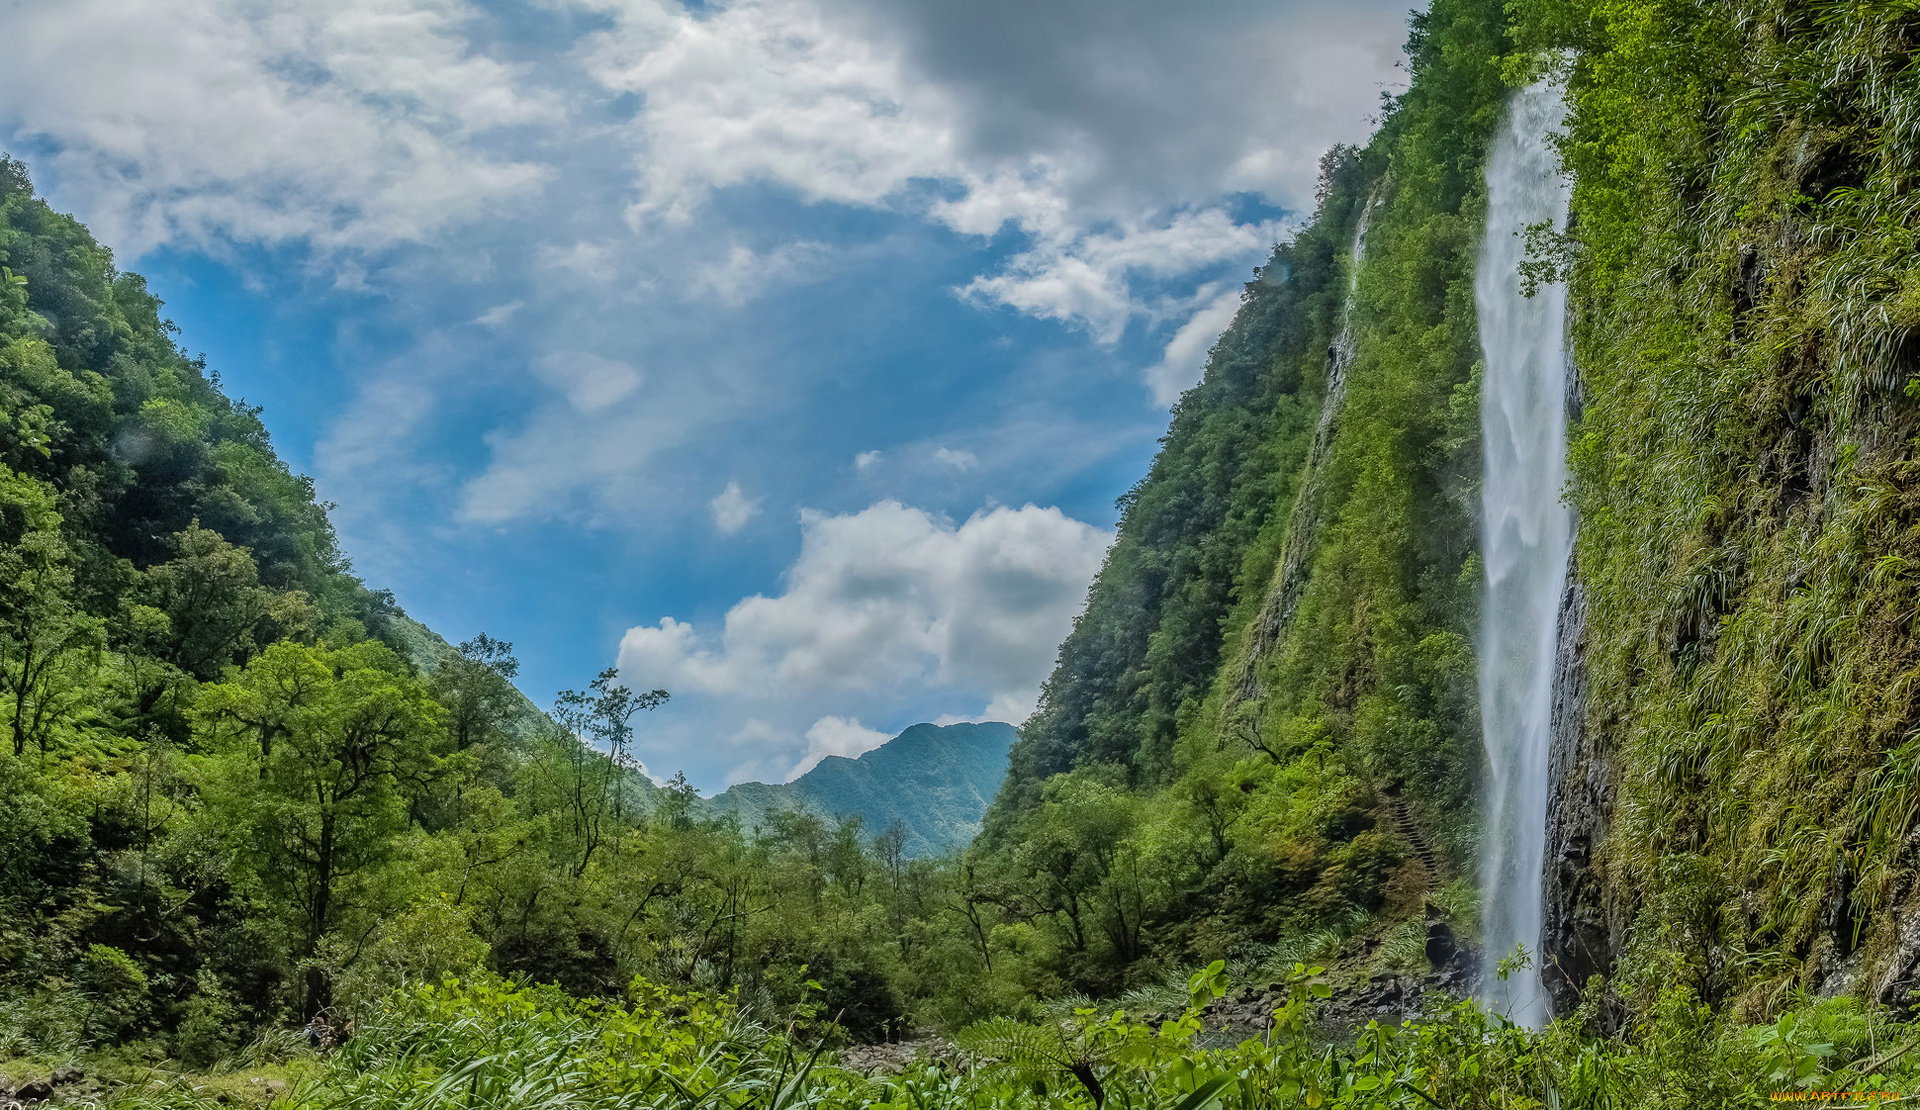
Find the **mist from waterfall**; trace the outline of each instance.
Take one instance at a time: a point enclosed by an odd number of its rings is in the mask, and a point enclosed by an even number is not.
[[[1532,297],[1524,296],[1520,266],[1525,257],[1527,227],[1547,223],[1564,231],[1570,192],[1549,137],[1565,116],[1563,90],[1555,83],[1540,83],[1516,93],[1487,164],[1488,213],[1474,286],[1484,364],[1481,397],[1483,446],[1482,543],[1486,582],[1479,652],[1479,694],[1488,767],[1485,839],[1481,867],[1484,966],[1480,991],[1485,1002],[1521,1023],[1535,1027],[1551,1017],[1539,974],[1550,713],[1558,607],[1572,542],[1572,519],[1561,495],[1566,478],[1565,286],[1542,283]],[[1492,966],[1522,944],[1535,965],[1499,981]]]

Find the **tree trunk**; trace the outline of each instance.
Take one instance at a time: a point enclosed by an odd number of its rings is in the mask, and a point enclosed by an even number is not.
[[[306,956],[314,956],[325,934],[331,907],[331,887],[333,876],[334,816],[331,812],[322,814],[316,857],[315,880],[310,907]],[[308,1018],[328,1005],[329,988],[325,974],[318,966],[310,965],[305,976],[306,1009]]]

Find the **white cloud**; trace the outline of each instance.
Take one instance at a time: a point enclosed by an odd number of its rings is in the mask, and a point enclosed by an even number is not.
[[[530,86],[528,70],[472,51],[464,31],[473,11],[461,0],[294,0],[269,6],[238,0],[76,0],[70,3],[16,6],[0,20],[11,53],[0,73],[0,118],[17,136],[44,140],[54,152],[44,161],[102,238],[133,254],[159,243],[305,240],[324,248],[372,248],[422,239],[526,197],[548,174],[539,164],[489,149],[494,132],[560,119],[559,99]]]
[[[877,463],[882,457],[882,452],[878,450],[871,450],[857,453],[854,461],[857,470],[865,471]]]
[[[891,738],[887,733],[863,727],[857,718],[850,719],[837,716],[825,716],[814,722],[805,733],[806,753],[786,777],[785,781],[791,782],[811,770],[827,756],[857,757],[886,743]]]
[[[717,641],[672,617],[628,630],[618,653],[622,673],[633,685],[741,699],[781,698],[823,692],[948,688],[971,691],[1007,706],[1030,702],[1084,599],[1085,589],[1102,560],[1110,535],[1046,507],[998,508],[976,514],[958,527],[898,502],[884,501],[852,515],[803,514],[802,552],[786,574],[786,592],[777,597],[751,596],[731,607]]]
[[[933,460],[963,472],[967,471],[978,465],[979,460],[973,453],[963,450],[956,450],[941,446],[931,453]]]
[[[1232,321],[1242,302],[1242,292],[1238,285],[1217,293],[1178,330],[1165,346],[1161,361],[1146,371],[1146,381],[1157,405],[1168,407],[1175,403],[1184,392],[1199,381],[1208,355],[1217,339]],[[1202,297],[1211,291],[1203,289]]]
[[[581,394],[590,403],[584,408],[569,394],[567,403],[540,406],[520,429],[492,431],[485,438],[493,453],[488,469],[461,484],[456,518],[470,525],[502,525],[518,519],[564,516],[584,508],[591,513],[637,499],[648,488],[649,466],[660,454],[689,442],[710,428],[712,415],[701,417],[674,404],[591,406],[592,391]]]
[[[646,97],[634,126],[642,194],[631,210],[632,218],[685,222],[715,188],[762,180],[788,186],[808,200],[867,205],[880,203],[914,177],[946,177],[954,167],[953,126],[938,88],[912,81],[895,50],[830,24],[825,14],[811,3],[743,0],[697,13],[661,0],[626,0],[600,5],[615,25],[594,37],[585,55],[589,72],[608,89]]]
[[[940,714],[931,723],[942,726],[958,723],[1004,722],[1018,725],[1031,716],[1037,705],[1037,690],[997,694],[979,714]]]
[[[816,271],[830,252],[825,244],[812,241],[799,241],[778,246],[764,253],[758,253],[748,247],[736,245],[729,249],[723,261],[699,266],[694,269],[690,288],[693,292],[708,295],[730,306],[738,307],[776,287]]]
[[[498,328],[508,323],[525,304],[523,300],[516,299],[493,307],[476,317],[471,323],[492,328]]]
[[[1188,274],[1232,258],[1253,259],[1264,254],[1282,233],[1278,223],[1238,224],[1220,208],[1178,214],[1164,226],[1147,223],[1096,234],[1060,237],[1013,258],[1001,274],[977,278],[962,291],[968,297],[1004,304],[1037,317],[1056,319],[1083,327],[1104,345],[1117,342],[1130,318],[1154,313],[1154,306],[1141,300],[1133,291],[1133,277],[1166,278]]]
[[[812,202],[901,207],[924,203],[926,216],[964,234],[986,236],[1012,225],[1033,244],[997,274],[980,276],[962,290],[970,298],[1084,328],[1103,344],[1116,341],[1130,319],[1158,311],[1135,281],[1178,277],[1227,264],[1252,263],[1273,241],[1279,228],[1271,223],[1238,223],[1220,206],[1187,207],[1159,192],[1112,187],[1126,176],[1088,130],[1055,130],[1027,146],[997,151],[982,138],[1002,124],[962,87],[934,81],[915,63],[910,37],[835,0],[736,0],[694,12],[656,0],[611,0],[597,5],[615,24],[594,36],[585,55],[590,73],[607,89],[645,97],[630,128],[639,194],[629,213],[636,222],[689,222],[716,190],[760,181],[787,187]],[[1323,142],[1339,135],[1335,126],[1303,153],[1232,149],[1236,176],[1258,176],[1277,200],[1303,204]],[[734,246],[725,262],[701,268],[693,286],[738,304],[750,276],[788,261]],[[940,182],[945,194],[919,201],[918,184]]]
[[[567,351],[548,354],[534,362],[533,370],[538,378],[564,395],[575,410],[588,413],[604,409],[625,399],[638,389],[643,379],[641,372],[625,362],[586,352]]]
[[[739,531],[749,520],[760,512],[760,500],[746,498],[737,482],[730,481],[722,492],[710,501],[709,505],[715,526],[722,534],[730,535]]]
[[[317,447],[317,457],[323,470],[338,475],[383,471],[387,481],[397,477],[393,469],[398,461],[393,450],[394,441],[406,439],[431,413],[434,406],[433,392],[417,383],[385,377],[373,383],[359,395],[347,415]]]
[[[603,285],[611,282],[617,273],[614,248],[610,244],[581,241],[569,245],[543,244],[536,250],[535,264],[546,270],[569,275],[581,282],[592,285]]]

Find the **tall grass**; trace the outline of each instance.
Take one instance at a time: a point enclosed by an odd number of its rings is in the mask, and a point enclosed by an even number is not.
[[[418,987],[398,993],[369,1017],[364,1030],[276,1103],[289,1108],[484,1110],[563,1108],[678,1110],[1039,1110],[1045,1106],[1083,1110],[1275,1110],[1290,1108],[1737,1106],[1762,1104],[1773,1091],[1909,1088],[1915,1080],[1917,1032],[1849,999],[1801,1003],[1775,1023],[1754,1027],[1716,1022],[1684,985],[1674,984],[1627,1037],[1604,1041],[1580,1035],[1577,1020],[1531,1032],[1464,1003],[1402,1026],[1367,1025],[1346,1044],[1327,1045],[1314,1030],[1314,1009],[1326,994],[1320,968],[1294,965],[1270,1029],[1241,1043],[1210,1048],[1200,1036],[1199,1007],[1229,988],[1221,963],[1189,979],[1180,1013],[1153,1027],[1093,1005],[1029,1024],[998,1018],[959,1035],[970,1061],[961,1069],[919,1064],[898,1075],[869,1077],[836,1067],[832,1054],[788,1027],[772,1028],[744,1020],[725,1001],[672,994],[638,981],[625,1004],[582,1002],[550,988],[519,988],[496,982]],[[192,1110],[234,1103],[228,1092],[177,1080],[132,1086],[83,1104],[103,1110]]]

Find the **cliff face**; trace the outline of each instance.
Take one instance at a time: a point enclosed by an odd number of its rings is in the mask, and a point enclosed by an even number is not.
[[[1315,218],[1258,271],[1199,384],[1180,401],[1151,472],[1122,500],[1119,536],[1018,744],[977,853],[982,891],[1026,913],[1051,954],[1048,971],[1088,991],[1124,989],[1137,975],[1292,936],[1349,933],[1373,918],[1409,923],[1431,900],[1464,935],[1474,932],[1472,876],[1480,750],[1472,638],[1478,619],[1479,350],[1472,285],[1485,204],[1481,161],[1510,94],[1499,61],[1511,48],[1500,0],[1441,0],[1410,21],[1411,87],[1386,105],[1380,130],[1366,146],[1327,154]]]
[[[1920,134],[1920,27],[1905,4],[1859,2],[1621,4],[1596,0],[1448,1],[1413,20],[1411,84],[1367,147],[1329,157],[1317,220],[1263,269],[1198,387],[1181,402],[1155,468],[1125,500],[1119,539],[1020,743],[986,830],[1011,879],[1045,885],[1041,860],[1012,851],[1094,797],[1148,799],[1117,841],[1143,850],[1187,834],[1201,845],[1156,873],[1161,887],[1120,897],[1108,872],[1073,879],[1128,906],[1111,960],[1139,959],[1138,936],[1166,938],[1163,960],[1406,909],[1473,872],[1481,743],[1473,675],[1481,570],[1476,548],[1479,383],[1470,279],[1482,223],[1485,141],[1513,86],[1559,70],[1571,99],[1561,157],[1576,181],[1568,233],[1530,236],[1527,271],[1569,281],[1572,343],[1583,381],[1568,440],[1578,573],[1563,605],[1542,958],[1561,1011],[1606,975],[1605,1008],[1650,1004],[1671,988],[1758,1018],[1798,990],[1866,990],[1894,997],[1920,975],[1920,469]],[[1412,837],[1374,800],[1399,788]],[[1412,868],[1416,838],[1440,848],[1440,868]],[[1072,941],[1076,967],[1109,959],[1095,941]]]
[[[1707,1003],[1762,1018],[1796,990],[1892,990],[1914,973],[1913,877],[1920,762],[1920,653],[1913,616],[1920,589],[1920,463],[1915,457],[1920,335],[1920,149],[1910,128],[1920,31],[1905,8],[1873,3],[1654,5],[1525,5],[1518,34],[1523,45],[1566,49],[1573,109],[1563,151],[1576,177],[1573,234],[1542,257],[1569,272],[1585,404],[1570,441],[1582,598],[1571,599],[1568,662],[1585,661],[1585,681],[1565,685],[1549,875],[1550,954],[1562,962],[1562,1002],[1588,972],[1607,969],[1615,998],[1635,1005],[1682,986]]]
[[[1557,1014],[1571,1013],[1578,1006],[1583,988],[1595,974],[1609,974],[1625,942],[1626,923],[1610,889],[1599,852],[1611,824],[1619,770],[1604,746],[1605,730],[1586,728],[1587,601],[1575,566],[1571,568],[1559,613],[1559,645],[1555,662],[1550,755],[1544,885],[1544,928],[1540,953],[1542,977]]]

